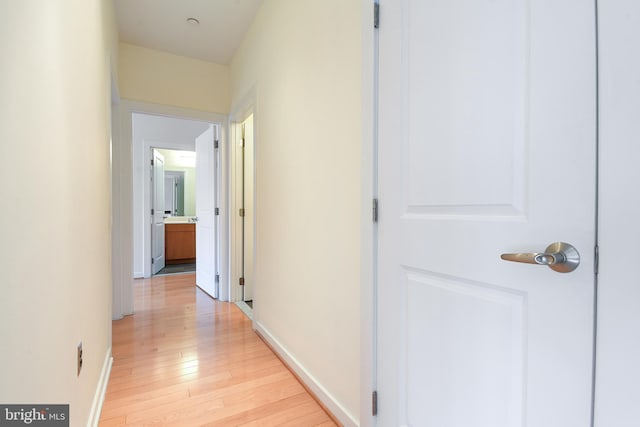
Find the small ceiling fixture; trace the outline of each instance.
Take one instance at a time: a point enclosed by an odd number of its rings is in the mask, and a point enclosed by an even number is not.
[[[197,19],[192,17],[186,19],[187,24],[194,27],[199,25],[200,23],[201,22]]]

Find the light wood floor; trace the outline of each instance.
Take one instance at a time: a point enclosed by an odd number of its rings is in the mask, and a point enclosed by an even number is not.
[[[135,314],[113,322],[113,366],[100,421],[100,426],[241,426],[335,426],[331,419],[281,362],[253,331],[250,322],[235,305],[213,300],[196,287],[194,274],[183,274],[135,281]]]

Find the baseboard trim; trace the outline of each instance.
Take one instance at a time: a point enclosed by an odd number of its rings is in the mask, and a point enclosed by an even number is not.
[[[311,395],[323,408],[327,412],[334,422],[340,426],[349,427],[356,427],[359,425],[356,419],[350,414],[337,401],[282,345],[278,340],[274,338],[260,322],[254,321],[255,330],[258,335],[272,350],[276,355],[294,375]]]
[[[253,320],[253,309],[243,301],[238,301],[234,303],[245,315],[249,320]],[[263,340],[264,342],[264,337]]]
[[[111,355],[111,348],[108,348],[105,359],[94,397],[90,413],[89,419],[87,424],[88,426],[97,427],[99,423],[102,408],[104,401],[110,374],[113,362],[113,358]]]

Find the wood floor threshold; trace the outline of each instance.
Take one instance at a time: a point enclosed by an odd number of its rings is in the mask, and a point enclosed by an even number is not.
[[[338,419],[332,412],[320,399],[316,394],[305,382],[289,364],[269,342],[260,332],[254,329],[254,331],[256,334],[290,372],[302,386],[307,392],[318,404],[331,419],[338,427],[344,427],[342,423]]]

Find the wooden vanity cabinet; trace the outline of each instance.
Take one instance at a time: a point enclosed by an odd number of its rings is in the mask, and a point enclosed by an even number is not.
[[[165,224],[165,264],[175,264],[194,263],[196,259],[196,241],[195,224],[191,223],[185,224]]]

